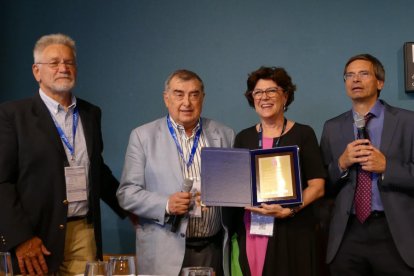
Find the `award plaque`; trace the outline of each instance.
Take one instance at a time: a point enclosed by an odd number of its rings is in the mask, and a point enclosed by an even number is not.
[[[252,175],[252,201],[254,205],[257,205],[264,202],[270,202],[284,205],[293,204],[297,204],[302,202],[301,183],[298,153],[299,148],[296,146],[291,146],[289,147],[281,147],[272,149],[251,151],[251,161],[252,165],[251,169]]]
[[[242,149],[213,148],[209,147],[203,148],[201,154],[201,197],[203,202],[209,206],[234,206],[241,207],[250,205],[256,206],[262,203],[288,205],[298,205],[302,203],[302,192],[299,159],[299,150],[298,146],[289,146],[269,149],[252,150]]]

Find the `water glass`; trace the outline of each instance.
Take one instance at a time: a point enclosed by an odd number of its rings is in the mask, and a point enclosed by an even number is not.
[[[209,267],[184,267],[186,268],[182,268],[180,276],[212,276],[214,275],[214,271],[213,268]]]
[[[9,252],[0,252],[0,276],[13,276],[12,264],[11,260],[11,256]]]
[[[84,276],[96,276],[100,275],[105,276],[110,276],[108,262],[100,261],[88,261],[86,265]]]
[[[112,276],[121,275],[133,275],[135,276],[137,274],[135,262],[135,257],[133,256],[119,256],[115,257],[110,257],[109,259],[110,271]]]

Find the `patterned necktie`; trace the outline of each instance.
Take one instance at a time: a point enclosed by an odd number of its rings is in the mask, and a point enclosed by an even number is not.
[[[357,183],[354,200],[356,217],[362,223],[364,223],[366,219],[370,216],[371,212],[371,205],[372,197],[371,193],[372,189],[372,176],[370,172],[364,170],[358,165]],[[365,116],[365,122],[366,120],[365,127],[368,123],[373,116],[373,114],[369,113]],[[368,137],[367,133],[365,137]]]

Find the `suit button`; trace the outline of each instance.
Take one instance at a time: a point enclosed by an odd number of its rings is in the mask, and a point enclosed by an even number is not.
[[[182,233],[179,235],[183,238],[185,238],[185,234],[183,233]]]
[[[60,226],[59,224],[59,229],[63,230],[65,227],[62,223]]]
[[[63,200],[63,204],[66,205],[68,205],[69,201],[68,203],[68,200],[64,199],[66,200]]]

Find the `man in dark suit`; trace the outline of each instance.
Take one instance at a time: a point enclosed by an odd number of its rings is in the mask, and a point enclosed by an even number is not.
[[[99,108],[74,96],[71,92],[76,80],[76,54],[75,43],[70,37],[60,34],[42,36],[37,42],[34,49],[34,63],[32,69],[40,88],[38,93],[32,98],[0,104],[0,210],[0,251],[11,251],[14,259],[21,274],[42,275],[49,273],[57,273],[61,275],[73,275],[83,273],[87,261],[102,257],[102,239],[100,221],[100,199],[104,200],[118,215],[125,216],[116,199],[116,191],[119,184],[103,161],[101,153],[103,149],[100,120],[101,113]]]
[[[324,160],[329,172],[327,187],[328,192],[336,195],[328,242],[327,257],[332,275],[414,275],[414,190],[414,112],[390,106],[378,98],[385,81],[385,71],[379,60],[368,54],[362,54],[350,58],[344,67],[344,77],[346,92],[352,103],[352,109],[326,122],[322,133],[321,144]]]

